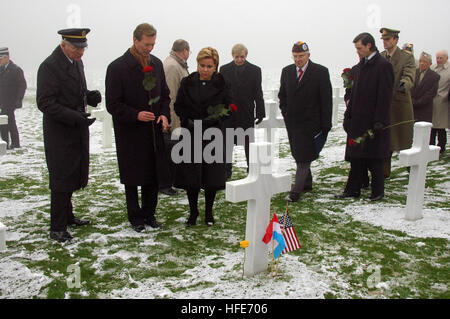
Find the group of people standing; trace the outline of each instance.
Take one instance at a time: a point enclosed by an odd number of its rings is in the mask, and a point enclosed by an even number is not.
[[[429,144],[435,144],[435,136],[439,136],[438,144],[441,148],[441,154],[445,153],[446,130],[449,126],[449,102],[450,76],[447,51],[437,52],[437,65],[431,71],[432,59],[430,54],[423,52],[420,57],[417,70],[414,57],[410,50],[398,48],[398,44],[400,31],[383,27],[380,31],[385,51],[380,53],[377,48],[373,36],[368,33],[359,34],[353,41],[361,61],[351,69],[352,85],[347,88],[345,99],[347,106],[344,116],[344,129],[348,136],[346,147],[345,159],[351,163],[348,179],[344,192],[335,196],[339,198],[360,197],[361,189],[369,187],[368,170],[371,174],[371,202],[384,198],[384,179],[390,177],[392,154],[411,147],[413,135],[413,125],[415,121],[425,121],[434,123]]]
[[[173,161],[171,150],[179,141],[173,139],[174,131],[181,128],[195,135],[196,123],[201,123],[202,136],[205,131],[212,128],[225,134],[227,128],[252,128],[265,117],[261,69],[247,61],[248,49],[240,43],[232,48],[233,61],[219,68],[219,56],[217,50],[211,47],[202,48],[197,55],[197,70],[189,74],[187,62],[191,52],[188,41],[176,40],[169,55],[164,62],[151,54],[156,42],[157,30],[151,25],[143,22],[134,29],[132,46],[108,66],[105,83],[106,108],[113,118],[120,179],[125,188],[127,215],[132,228],[137,232],[145,231],[145,224],[155,229],[163,226],[155,219],[159,191],[171,196],[177,193],[174,187],[186,190],[190,211],[186,225],[195,226],[199,215],[199,190],[204,189],[205,203],[204,223],[209,226],[214,225],[213,208],[217,191],[224,189],[226,180],[231,177],[232,168],[230,160],[217,161],[195,160],[197,149],[192,145],[181,163]],[[50,237],[62,243],[73,238],[67,230],[68,225],[87,226],[91,222],[74,217],[71,199],[73,192],[87,186],[89,167],[89,127],[94,121],[87,112],[87,105],[95,107],[103,100],[100,91],[87,89],[82,59],[87,43],[88,29],[65,29],[58,32],[62,38],[61,43],[40,66],[37,77],[37,106],[43,113],[44,143],[51,190],[51,222]],[[403,93],[397,98],[401,102],[406,101],[413,84],[414,71],[391,66],[396,59],[405,59],[409,69],[411,61],[400,48],[397,52],[379,53],[370,34],[361,34],[353,42],[362,61],[353,68],[354,80],[353,89],[348,91],[344,127],[350,139],[361,135],[368,129],[376,130],[375,137],[359,148],[347,145],[345,158],[352,163],[346,190],[340,197],[358,197],[364,172],[370,170],[372,174],[372,200],[379,200],[384,194],[383,163],[392,150],[390,138],[397,138],[393,131],[384,129],[392,123],[403,119],[392,114],[392,94]],[[293,63],[282,70],[279,95],[280,109],[285,121],[292,154],[297,164],[294,184],[285,199],[293,203],[300,199],[301,193],[312,189],[311,163],[317,158],[331,128],[332,106],[332,88],[328,68],[311,61],[308,43],[296,42],[292,48]],[[220,116],[212,116],[210,108],[223,105],[225,109]],[[248,165],[250,136],[245,136],[244,147]],[[204,151],[210,141],[202,138],[200,151]],[[409,147],[411,141],[409,137],[399,149]],[[229,105],[235,106],[231,112],[226,111]]]

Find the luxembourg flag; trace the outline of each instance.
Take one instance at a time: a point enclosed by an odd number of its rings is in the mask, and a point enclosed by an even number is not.
[[[277,259],[284,249],[285,247],[285,242],[282,234],[281,229],[278,218],[277,217],[275,213],[266,230],[266,233],[262,240],[263,242],[267,244],[272,240],[274,240],[274,244],[275,244],[273,253],[274,257],[274,259]]]

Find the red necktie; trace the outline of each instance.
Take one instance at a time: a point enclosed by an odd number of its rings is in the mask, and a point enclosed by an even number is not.
[[[298,86],[300,82],[303,74],[304,72],[302,68],[301,70],[300,68],[299,73],[297,80],[297,81]]]

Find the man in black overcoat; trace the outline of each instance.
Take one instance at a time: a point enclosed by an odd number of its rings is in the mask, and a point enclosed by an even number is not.
[[[353,67],[354,82],[349,101],[344,117],[344,128],[348,135],[346,147],[345,159],[351,163],[351,167],[346,187],[344,193],[337,195],[336,198],[359,197],[361,188],[364,170],[368,169],[371,173],[371,201],[376,201],[384,198],[384,160],[390,151],[390,139],[389,130],[385,128],[390,125],[390,108],[393,92],[394,78],[393,67],[387,60],[380,55],[376,47],[374,38],[369,33],[361,33],[353,41],[361,62]],[[365,135],[370,129],[373,135]],[[366,136],[363,141],[357,138]]]
[[[244,131],[250,128],[254,128],[255,124],[259,124],[265,116],[265,110],[262,87],[262,76],[260,67],[254,65],[247,61],[248,50],[243,44],[238,44],[232,47],[232,53],[233,61],[221,67],[220,72],[224,77],[228,85],[232,91],[233,101],[237,106],[237,111],[232,113],[228,120],[227,127],[236,129],[241,127]],[[249,135],[245,135],[244,146],[248,168],[249,162],[249,143],[254,141],[253,131]],[[232,163],[227,163],[226,167],[227,173],[227,178],[231,178],[232,170]],[[235,140],[235,145],[238,143]]]
[[[1,137],[7,144],[7,149],[20,148],[20,142],[18,129],[16,123],[14,110],[22,107],[22,102],[27,86],[22,69],[9,59],[9,48],[0,48],[0,115],[7,115],[8,119],[7,125],[0,126]],[[9,143],[9,136],[11,136],[11,143]]]
[[[332,126],[331,122],[332,114],[332,90],[329,73],[327,68],[311,61],[308,44],[301,42],[296,42],[292,48],[293,58],[295,63],[285,67],[282,71],[279,95],[280,107],[285,122],[292,154],[297,164],[295,183],[290,192],[286,197],[286,201],[295,202],[299,200],[301,191],[312,190],[312,177],[310,168],[311,162],[318,158],[321,147],[325,141]]]
[[[134,230],[138,232],[145,230],[145,223],[153,228],[160,228],[161,224],[156,221],[155,214],[158,198],[158,175],[163,171],[168,174],[167,158],[165,158],[163,132],[168,130],[168,122],[170,118],[170,97],[161,60],[150,54],[156,41],[156,31],[153,26],[145,23],[138,26],[134,32],[133,39],[134,45],[108,66],[106,78],[106,106],[113,119],[119,169],[121,183],[125,185],[125,190],[128,218]],[[151,75],[155,80],[156,86],[149,92],[143,87],[144,73],[144,67],[149,68]],[[140,207],[138,200],[138,186],[141,186],[142,204]],[[149,100],[160,98],[150,106]]]
[[[51,227],[50,238],[63,242],[73,238],[67,231],[67,225],[88,225],[90,221],[78,219],[74,216],[71,200],[73,192],[86,186],[88,182],[89,162],[89,126],[96,120],[88,118],[90,114],[86,112],[86,105],[97,106],[101,101],[101,95],[99,91],[91,91],[87,89],[83,63],[81,59],[87,46],[86,34],[91,30],[88,29],[65,29],[57,32],[62,36],[62,42],[44,62],[40,65],[37,76],[37,89],[36,96],[38,109],[43,112],[44,145],[49,175],[49,186],[51,190]]]

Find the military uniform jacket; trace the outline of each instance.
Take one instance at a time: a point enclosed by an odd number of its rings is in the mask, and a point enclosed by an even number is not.
[[[233,61],[220,68],[220,72],[224,77],[228,85],[231,89],[233,101],[237,106],[237,111],[232,114],[228,123],[230,127],[247,129],[254,126],[255,120],[255,107],[256,109],[256,118],[265,118],[265,109],[261,82],[262,84],[262,78],[261,69],[257,66],[245,61],[241,76],[238,76],[237,71],[238,66]]]
[[[391,124],[394,124],[414,119],[412,102],[410,92],[414,85],[416,68],[414,56],[397,47],[390,61],[392,63],[394,71],[394,81],[393,96],[391,110]],[[414,122],[409,124],[399,125],[391,128],[391,151],[398,151],[410,148],[412,144]],[[404,93],[398,91],[401,82],[405,83],[406,92]],[[385,58],[387,58],[387,51],[384,51],[380,54]]]
[[[22,107],[22,102],[27,86],[22,69],[15,64],[11,60],[5,70],[4,66],[0,68],[0,109],[4,111],[10,111]]]
[[[63,52],[59,45],[48,58],[40,65],[37,76],[37,89],[36,96],[38,109],[43,112],[44,145],[49,175],[50,189],[59,192],[70,192],[85,187],[88,181],[89,161],[89,130],[87,124],[78,124],[87,104],[86,96],[89,91],[87,90],[84,69],[82,61],[72,64]]]
[[[328,69],[309,60],[309,64],[299,85],[297,83],[297,76],[296,65],[292,64],[284,68],[281,75],[281,82],[279,94],[280,107],[287,129],[292,155],[297,163],[301,163],[310,162],[318,158],[314,144],[314,137],[321,131],[327,134],[332,126],[331,122],[332,112],[332,89]]]

